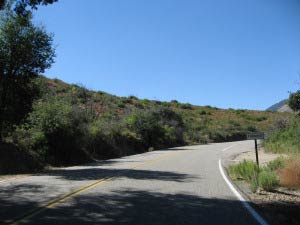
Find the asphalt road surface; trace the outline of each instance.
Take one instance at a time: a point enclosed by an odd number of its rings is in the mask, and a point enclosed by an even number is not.
[[[260,224],[242,204],[222,174],[219,163],[226,164],[233,154],[253,149],[253,142],[245,141],[246,142],[224,143],[182,147],[159,151],[155,151],[86,165],[54,170],[48,173],[39,174],[15,180],[0,183],[0,223],[9,224],[59,225],[94,224],[112,225],[114,224],[147,225],[256,225]]]

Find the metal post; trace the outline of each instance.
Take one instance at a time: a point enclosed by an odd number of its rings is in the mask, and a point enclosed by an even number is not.
[[[256,161],[258,167],[259,165],[258,152],[258,148],[257,139],[255,139],[255,145],[256,157]]]

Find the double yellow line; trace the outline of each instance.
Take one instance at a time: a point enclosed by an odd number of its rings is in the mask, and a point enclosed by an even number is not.
[[[17,225],[31,218],[36,215],[37,215],[62,203],[67,201],[67,200],[95,187],[100,184],[104,183],[113,179],[117,177],[118,175],[117,173],[116,175],[108,177],[103,178],[95,181],[74,191],[67,194],[62,195],[47,202],[38,207],[34,208],[33,209],[28,211],[24,214],[9,221],[7,221],[3,224]],[[180,152],[181,151],[177,151],[166,155],[161,156],[157,158],[140,164],[129,168],[129,170],[132,170],[143,167],[148,166],[164,159],[174,155]]]

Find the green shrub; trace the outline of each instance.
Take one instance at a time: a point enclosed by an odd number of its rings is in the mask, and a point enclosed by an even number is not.
[[[132,95],[131,94],[128,98],[132,100],[138,100],[138,98],[136,96]]]
[[[286,125],[283,127],[276,130],[268,136],[264,143],[265,149],[268,151],[276,153],[300,153],[300,119],[296,117],[292,120]]]
[[[137,108],[146,109],[150,108],[151,105],[151,101],[147,99],[142,99],[144,100],[140,100],[139,103],[140,106]]]
[[[162,102],[157,100],[153,100],[153,102],[157,105],[161,105],[162,103]]]
[[[230,125],[231,125],[236,128],[237,127],[241,127],[241,124],[237,121],[231,120],[229,121]]]
[[[255,120],[259,122],[267,120],[267,117],[265,116],[258,116],[260,117],[256,117]]]
[[[135,107],[139,108],[140,109],[144,109],[145,107],[145,105],[141,102],[138,101],[134,103]]]
[[[89,134],[88,151],[92,158],[102,159],[106,159],[116,157],[125,156],[123,155],[134,154],[135,150],[142,151],[143,149],[141,145],[141,141],[140,140],[135,133],[130,131],[126,129],[121,121],[115,121],[105,118],[99,118],[91,123],[89,129]]]
[[[202,110],[198,112],[200,113],[198,114],[203,115],[207,115],[207,112],[204,110]]]
[[[122,102],[121,102],[116,105],[120,108],[125,108],[127,106]]]
[[[249,180],[250,184],[250,189],[254,194],[256,192],[259,186],[259,184],[257,176],[256,176],[252,178],[250,182]]]
[[[296,91],[298,92],[292,93],[291,93],[289,97],[288,104],[292,110],[294,110],[296,112],[300,110],[300,90]]]
[[[256,164],[252,161],[250,161],[244,160],[244,161],[238,164],[234,165],[230,165],[229,170],[231,175],[233,175],[236,179],[240,178],[245,180],[248,182],[250,182],[254,180],[257,176],[260,170]]]
[[[23,125],[16,128],[12,135],[12,139],[15,144],[17,144],[18,147],[24,151],[29,152],[35,152],[39,159],[43,161],[45,161],[44,159],[45,155],[47,152],[47,139],[43,131],[37,128],[27,128]]]
[[[257,130],[257,128],[255,126],[251,125],[247,127],[247,131],[250,132],[256,132]]]
[[[244,160],[244,161],[238,164],[229,166],[229,172],[232,178],[237,179],[244,179],[248,184],[249,182],[251,191],[255,192],[256,191],[258,187],[260,187],[267,191],[273,190],[279,183],[279,180],[277,176],[274,171],[282,167],[282,159],[280,158],[269,163],[267,167],[259,168],[258,167],[253,161],[248,161]]]
[[[97,91],[96,93],[99,95],[103,95],[108,94],[102,91]]]
[[[60,79],[56,78],[55,79],[54,77],[53,82],[57,84],[59,83],[63,83],[62,82]]]
[[[67,92],[67,87],[65,86],[60,85],[62,86],[57,86],[56,91],[58,93],[63,93]]]
[[[247,111],[242,109],[238,109],[236,111],[235,109],[235,113],[238,115],[241,115]]]
[[[143,112],[137,111],[128,116],[125,120],[125,123],[128,128],[129,129],[137,134],[143,142],[146,148],[153,147],[157,148],[169,145],[176,145],[183,142],[183,122],[181,116],[173,111],[167,108],[162,108],[152,111],[147,111]]]
[[[122,97],[124,98],[121,99],[124,104],[132,104],[132,102],[133,102],[131,98]]]
[[[77,99],[78,97],[79,102],[81,103],[85,103],[87,102],[90,97],[91,99],[91,92],[85,88],[85,87],[81,85],[82,86],[77,86],[77,88],[73,89],[73,94],[74,94]]]
[[[259,186],[263,188],[264,190],[268,191],[275,190],[273,189],[279,185],[279,181],[276,174],[273,172],[267,171],[263,171],[259,174],[258,179]]]
[[[163,102],[160,104],[164,107],[170,107],[170,103],[168,102]]]
[[[162,140],[164,136],[164,130],[160,122],[158,114],[149,112],[137,112],[133,114],[126,118],[126,123],[128,127],[140,136],[147,148],[153,146],[157,146],[162,143]]]
[[[184,103],[186,104],[179,104],[179,107],[182,109],[189,109],[189,110],[193,109],[192,105],[188,103]]]
[[[73,106],[68,102],[63,99],[54,97],[50,97],[46,100],[41,100],[35,103],[33,107],[33,111],[31,112],[23,125],[16,129],[16,131],[13,135],[15,143],[19,146],[35,152],[47,162],[54,165],[67,164],[72,164],[86,161],[85,146],[87,140],[86,136],[87,132],[87,124],[91,119],[88,113],[84,110]]]
[[[285,163],[285,159],[282,157],[278,157],[278,158],[274,160],[269,162],[267,165],[267,169],[270,171],[275,171],[280,169],[284,167]]]

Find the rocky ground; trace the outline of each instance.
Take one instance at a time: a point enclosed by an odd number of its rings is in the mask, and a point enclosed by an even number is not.
[[[249,196],[251,200],[255,205],[263,214],[265,218],[269,221],[270,225],[300,225],[300,190],[289,190],[284,188],[280,188],[274,192],[267,192],[262,190]]]

